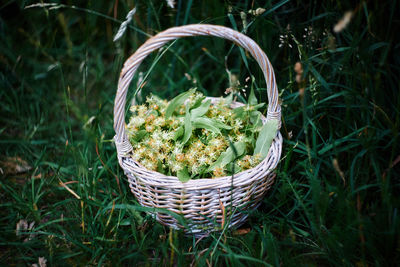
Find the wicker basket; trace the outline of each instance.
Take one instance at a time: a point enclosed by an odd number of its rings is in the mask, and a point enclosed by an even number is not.
[[[262,70],[266,80],[269,103],[267,117],[262,118],[264,124],[268,119],[277,119],[280,126],[281,110],[278,101],[278,93],[273,69],[266,55],[254,41],[243,34],[223,26],[198,24],[170,28],[148,39],[125,63],[120,75],[114,109],[114,127],[116,134],[115,141],[119,163],[129,180],[130,188],[140,204],[146,207],[156,208],[153,213],[158,221],[163,224],[177,229],[182,228],[187,232],[199,235],[227,227],[238,226],[247,219],[249,209],[257,207],[263,197],[274,181],[275,175],[274,171],[281,156],[282,144],[282,137],[279,131],[273,141],[266,158],[257,166],[253,168],[228,177],[223,177],[191,180],[185,183],[180,182],[177,177],[165,175],[145,168],[131,158],[132,147],[127,137],[124,118],[127,92],[131,80],[143,59],[152,52],[160,48],[168,42],[182,37],[193,36],[212,36],[224,38],[232,41],[246,50],[255,58]],[[182,222],[174,213],[182,215],[185,222],[183,227]],[[233,108],[244,104],[233,102]],[[212,98],[214,102],[219,100]]]

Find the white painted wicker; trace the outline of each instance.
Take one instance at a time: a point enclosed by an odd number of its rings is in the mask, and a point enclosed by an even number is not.
[[[257,207],[263,197],[274,181],[275,175],[274,171],[281,156],[282,144],[282,137],[279,131],[270,148],[267,157],[256,167],[239,173],[234,176],[191,180],[182,184],[177,177],[165,175],[145,168],[131,158],[132,146],[128,140],[126,132],[124,119],[127,90],[134,74],[145,57],[168,42],[182,37],[193,36],[212,36],[224,38],[232,41],[246,50],[255,58],[262,70],[267,84],[268,104],[267,118],[263,117],[263,122],[272,119],[277,119],[280,126],[281,110],[278,101],[278,92],[273,69],[266,55],[254,41],[245,35],[226,27],[214,25],[196,24],[171,28],[157,34],[146,41],[131,57],[126,60],[120,75],[114,107],[114,127],[116,134],[115,141],[119,163],[129,180],[131,190],[141,205],[158,209],[153,213],[158,221],[165,225],[178,229],[182,228],[187,232],[199,235],[212,231],[221,229],[225,223],[230,227],[239,225],[247,219],[249,209]],[[186,225],[185,228],[175,216],[171,216],[172,212],[182,215]],[[232,107],[242,105],[241,103],[235,102]],[[160,209],[165,209],[171,212],[160,212]],[[212,101],[219,101],[213,97]]]

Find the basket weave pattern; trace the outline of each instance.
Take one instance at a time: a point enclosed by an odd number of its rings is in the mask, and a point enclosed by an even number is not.
[[[187,222],[186,231],[198,234],[218,229],[225,220],[224,215],[229,219],[229,227],[237,225],[245,221],[248,215],[246,211],[256,207],[274,181],[275,175],[273,171],[276,167],[280,158],[282,147],[282,137],[279,132],[273,141],[267,156],[260,164],[253,168],[231,176],[205,179],[197,179],[182,183],[174,176],[169,176],[147,169],[131,158],[132,146],[127,137],[124,118],[127,92],[130,83],[137,69],[146,56],[158,49],[168,42],[182,37],[207,35],[224,38],[232,41],[246,50],[255,58],[262,70],[266,80],[268,98],[269,102],[267,116],[262,118],[263,123],[271,119],[277,119],[280,126],[281,110],[278,101],[278,92],[272,67],[266,55],[254,41],[248,37],[231,29],[221,26],[201,24],[196,24],[171,28],[156,35],[147,40],[125,63],[120,75],[114,107],[114,127],[116,134],[115,141],[119,163],[128,179],[131,190],[140,204],[147,207],[162,208],[183,215]],[[160,222],[174,228],[182,228],[177,219],[167,213],[155,212],[156,219]],[[232,109],[244,104],[233,101]],[[209,98],[215,103],[218,98]]]

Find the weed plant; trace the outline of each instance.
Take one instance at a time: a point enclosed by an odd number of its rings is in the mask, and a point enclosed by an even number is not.
[[[0,263],[8,265],[91,266],[145,265],[150,266],[249,266],[253,265],[370,266],[397,266],[400,260],[399,209],[400,146],[399,142],[400,106],[399,6],[397,1],[196,1],[64,1],[45,6],[29,6],[43,1],[10,1],[0,3],[0,157],[1,164],[0,193]],[[281,132],[284,137],[284,145],[275,183],[256,210],[249,211],[249,220],[238,229],[225,229],[199,239],[160,225],[138,204],[118,163],[113,142],[113,105],[119,73],[125,60],[150,36],[170,27],[193,23],[206,23],[224,25],[242,32],[254,39],[266,53],[275,69],[283,111]],[[130,100],[140,104],[150,92],[168,100],[192,87],[209,96],[224,96],[226,91],[241,92],[241,101],[246,102],[252,86],[260,102],[266,102],[265,82],[255,61],[242,50],[222,38],[194,37],[179,40],[144,61],[130,88]],[[112,41],[126,16],[136,6],[136,12],[117,41]]]

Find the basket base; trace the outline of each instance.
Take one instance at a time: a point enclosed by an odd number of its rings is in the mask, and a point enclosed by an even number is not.
[[[275,173],[270,173],[269,177],[265,179],[271,182],[256,190],[263,193],[254,195],[250,198],[244,198],[245,202],[241,206],[233,205],[224,201],[225,205],[220,202],[220,208],[211,212],[207,212],[202,209],[203,212],[193,213],[189,214],[183,210],[179,210],[166,208],[162,211],[156,212],[146,212],[152,215],[159,223],[177,230],[183,230],[187,236],[193,235],[197,238],[204,236],[208,236],[211,232],[221,231],[225,228],[239,228],[247,219],[250,211],[256,209],[261,204],[261,200],[272,185],[275,177]],[[160,208],[147,202],[140,198],[141,194],[137,192],[137,187],[131,185],[131,189],[141,205],[146,207],[160,209]]]

